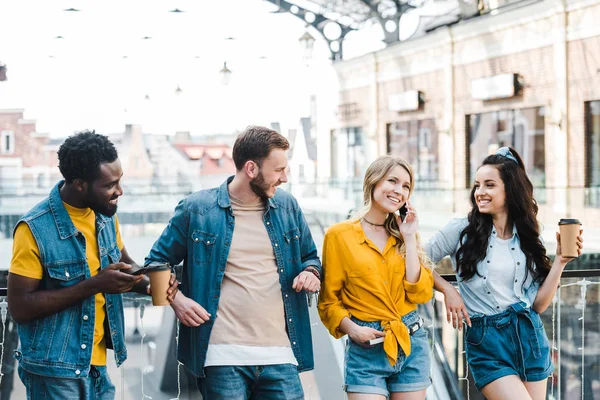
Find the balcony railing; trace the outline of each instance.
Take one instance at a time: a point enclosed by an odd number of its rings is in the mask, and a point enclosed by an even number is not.
[[[552,305],[542,316],[551,347],[555,371],[548,381],[547,400],[597,400],[600,387],[600,270],[566,270]],[[175,358],[178,325],[169,307],[153,307],[149,297],[132,294],[125,294],[126,334],[130,358],[119,371],[113,366],[109,368],[113,382],[117,388],[117,399],[177,399],[198,398],[195,380]],[[463,334],[446,323],[442,296],[438,293],[432,302],[422,307],[420,311],[424,317],[430,334],[433,385],[428,392],[428,399],[476,400],[484,399],[475,388],[468,372],[463,343]],[[344,339],[334,341],[320,324],[313,304],[311,314],[316,360],[315,372],[310,379],[305,376],[303,380],[308,399],[344,399],[341,389],[343,371],[339,366],[339,347],[343,347]],[[0,338],[1,370],[0,394],[2,399],[22,399],[24,388],[15,373],[16,366],[12,353],[17,345],[16,329],[7,312],[6,289],[0,289],[0,308],[2,320],[2,329]],[[443,275],[450,281],[455,281],[454,275]],[[319,357],[329,353],[331,357]]]

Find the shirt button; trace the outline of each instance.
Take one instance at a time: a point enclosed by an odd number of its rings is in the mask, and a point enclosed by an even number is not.
[[[210,244],[210,241],[207,241],[207,244]]]
[[[288,296],[288,294],[285,294],[286,299]]]
[[[66,271],[65,274],[66,277],[69,277],[70,275],[68,271]]]
[[[382,260],[382,263],[385,263],[385,260]]]
[[[490,260],[487,260],[487,263],[490,263]]]
[[[511,250],[515,250],[514,246],[512,249],[511,247]]]
[[[75,372],[76,375],[79,375],[81,372],[78,368]]]
[[[495,307],[498,309],[501,307],[499,306]]]
[[[298,239],[300,237],[297,235],[296,234],[295,239]]]
[[[488,277],[483,277],[484,280],[488,279],[486,278]]]
[[[491,294],[492,293],[488,291],[487,294]]]
[[[86,344],[82,344],[81,347],[82,349],[86,349],[87,345],[86,347]]]
[[[267,221],[266,224],[269,225],[270,225],[270,222]]]
[[[88,315],[84,315],[83,318],[83,320],[87,321],[89,319]]]
[[[285,271],[282,269],[280,269],[280,272],[283,273]]]
[[[519,282],[517,281],[519,280],[515,279],[515,283]]]
[[[491,246],[490,244],[490,248],[493,248],[492,244]]]
[[[197,238],[194,239],[195,242],[199,242],[199,239]]]
[[[295,340],[294,342],[292,342],[293,345],[297,345],[296,344]]]
[[[287,320],[290,322],[292,322],[292,319],[290,318]]]
[[[520,262],[517,262],[517,265],[520,265]]]
[[[277,247],[278,247],[278,244],[276,242],[274,246]]]

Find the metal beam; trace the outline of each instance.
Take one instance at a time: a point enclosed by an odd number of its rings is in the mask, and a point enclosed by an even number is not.
[[[392,16],[384,17],[378,9],[377,4],[380,2],[376,0],[360,0],[363,4],[367,5],[380,24],[384,33],[384,41],[387,45],[400,41],[399,37],[400,19],[403,14],[410,9],[415,8],[407,3],[396,0],[392,0],[396,7],[396,11]],[[389,20],[395,23],[395,29],[389,32],[386,28],[386,24]]]
[[[323,38],[328,42],[332,60],[337,61],[343,59],[343,40],[348,33],[355,30],[354,28],[342,24],[336,21],[329,19],[322,14],[316,13],[284,0],[264,0],[279,7],[278,12],[287,12],[304,21],[306,24],[311,26],[320,33]],[[341,27],[341,34],[339,38],[331,40],[326,37],[324,33],[324,27],[329,22],[335,23]],[[309,13],[315,15],[315,20],[311,22],[306,21],[306,15]],[[339,50],[335,51],[331,48],[335,46],[334,42],[339,43]],[[292,7],[298,8],[298,12],[292,12]]]

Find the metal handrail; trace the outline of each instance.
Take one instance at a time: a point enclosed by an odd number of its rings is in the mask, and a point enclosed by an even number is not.
[[[561,278],[579,278],[600,277],[600,269],[580,269],[578,270],[564,270],[562,273]],[[457,280],[455,274],[442,274],[441,276],[449,282],[456,282]],[[0,296],[7,296],[7,288],[0,288]],[[139,296],[145,296],[144,294]]]

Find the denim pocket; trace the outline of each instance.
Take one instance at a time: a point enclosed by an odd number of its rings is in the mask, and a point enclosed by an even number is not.
[[[487,325],[478,325],[467,328],[466,339],[467,343],[472,345],[477,346],[481,345],[485,337],[485,334],[487,329]]]
[[[301,261],[300,241],[301,237],[300,236],[300,232],[298,228],[294,228],[284,233],[284,238],[287,245],[287,252],[288,252],[287,256],[289,260],[293,263]]]
[[[215,249],[215,246],[217,235],[200,231],[193,231],[191,237],[192,241],[194,242],[193,249],[194,261],[200,263],[200,264],[209,263],[212,261],[213,253]]]
[[[84,262],[79,263],[70,263],[58,264],[51,266],[47,266],[46,270],[53,286],[57,288],[72,286],[85,278],[86,269],[89,269],[88,265]]]

